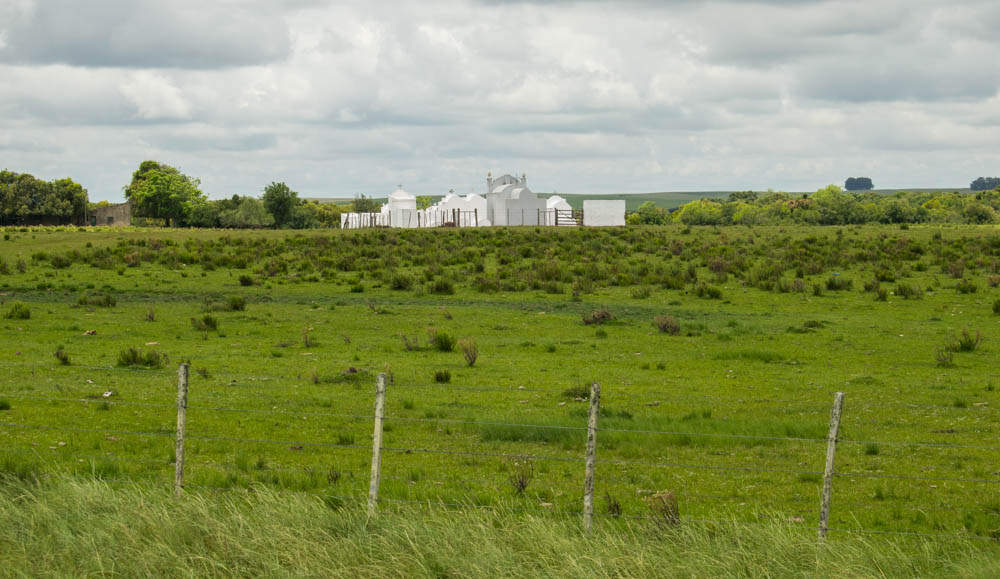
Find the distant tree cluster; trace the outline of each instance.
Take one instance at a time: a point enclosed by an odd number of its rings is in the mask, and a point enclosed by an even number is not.
[[[970,188],[974,191],[983,191],[993,189],[1000,187],[1000,177],[979,177],[970,184]]]
[[[58,225],[73,224],[82,225],[85,221],[88,205],[87,190],[69,178],[55,180],[46,182],[29,174],[13,172],[6,170],[0,171],[0,221],[4,224],[47,224]]]
[[[131,183],[124,188],[125,196],[132,204],[133,216],[177,226],[216,228],[291,228],[295,229],[339,227],[342,208],[335,205],[306,202],[298,197],[298,193],[282,182],[273,182],[265,187],[261,198],[235,195],[228,199],[209,200],[200,189],[200,181],[183,174],[176,168],[154,161],[144,161],[133,175]]]
[[[836,185],[830,185],[811,194],[793,194],[769,191],[765,193],[741,192],[732,194],[726,199],[700,199],[687,203],[670,214],[648,202],[627,218],[629,224],[659,224],[669,221],[691,225],[771,225],[794,224],[838,225],[877,223],[954,223],[987,224],[1000,222],[1000,188],[971,194],[954,192],[948,193],[902,192],[888,195],[846,192]]]
[[[872,180],[867,177],[850,177],[845,182],[845,189],[848,191],[865,191],[872,190],[874,187]]]

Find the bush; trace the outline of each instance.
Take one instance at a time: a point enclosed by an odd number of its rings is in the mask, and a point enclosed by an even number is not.
[[[697,297],[707,299],[720,299],[724,296],[720,288],[701,283],[696,288],[695,293]]]
[[[5,319],[12,319],[23,320],[30,319],[31,313],[29,306],[22,302],[16,301],[11,303],[10,307],[4,315]]]
[[[853,280],[834,275],[827,279],[825,286],[828,291],[843,291],[852,289],[853,284]]]
[[[70,365],[70,359],[64,348],[61,344],[54,353],[55,358],[58,360],[61,365]]]
[[[962,294],[966,294],[977,293],[978,287],[975,283],[970,280],[963,280],[957,283],[955,287],[958,292]]]
[[[437,370],[434,374],[434,379],[436,383],[449,383],[451,379],[450,371],[446,370]]]
[[[240,285],[245,287],[254,285],[254,279],[250,275],[244,274],[239,275],[239,281]]]
[[[935,352],[935,359],[938,366],[943,367],[954,367],[954,356],[949,349],[938,347]]]
[[[11,409],[11,406],[10,402],[6,399],[0,399],[0,411],[6,411]]]
[[[390,288],[394,290],[407,290],[411,289],[414,283],[414,279],[410,276],[405,274],[397,273],[392,276],[390,280]]]
[[[669,315],[662,315],[654,317],[654,324],[661,333],[667,333],[670,335],[676,335],[680,334],[681,329],[678,321],[673,317]]]
[[[607,309],[602,308],[600,309],[594,310],[588,314],[583,314],[583,322],[587,325],[598,324],[602,324],[615,319],[614,315],[610,313]]]
[[[246,305],[246,301],[244,297],[240,296],[229,296],[226,303],[229,311],[245,311]]]
[[[454,350],[456,343],[456,339],[452,336],[445,332],[441,331],[432,330],[430,334],[430,341],[435,349],[441,352],[450,352]]]
[[[462,351],[465,359],[468,366],[472,367],[478,359],[478,348],[476,342],[473,338],[463,338],[458,341],[458,346]]]
[[[83,305],[101,307],[112,307],[116,305],[116,298],[108,292],[86,292],[81,295],[78,301],[79,305]]]
[[[922,299],[923,295],[923,291],[919,286],[901,283],[896,285],[895,294],[906,299]]]
[[[119,352],[117,363],[117,367],[144,367],[154,369],[162,368],[166,360],[166,356],[154,350],[144,351],[137,348],[131,347]]]
[[[651,293],[651,288],[647,286],[639,286],[631,289],[630,296],[635,299],[645,299],[650,297]]]
[[[194,329],[201,331],[214,331],[218,329],[218,320],[209,314],[206,314],[200,318],[191,318],[191,322]]]
[[[992,309],[993,313],[996,315],[1000,315],[1000,299],[996,299],[993,304]]]
[[[956,351],[963,352],[972,352],[976,350],[982,341],[982,334],[977,329],[975,336],[970,335],[968,328],[964,328],[961,335],[955,345]]]
[[[455,288],[451,281],[442,278],[435,281],[430,287],[431,293],[442,295],[453,295],[455,292]]]

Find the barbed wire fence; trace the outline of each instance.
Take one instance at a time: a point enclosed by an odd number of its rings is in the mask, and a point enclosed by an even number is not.
[[[157,460],[119,454],[62,453],[61,457],[92,464],[103,460],[173,470],[172,490],[181,499],[186,489],[210,492],[247,491],[247,485],[189,484],[185,468],[217,470],[228,474],[231,465],[190,459],[189,444],[194,441],[259,445],[280,445],[298,450],[306,448],[347,450],[371,452],[371,472],[340,469],[326,473],[315,467],[268,466],[268,473],[294,473],[369,481],[367,493],[332,493],[307,489],[268,488],[276,492],[302,493],[340,502],[366,505],[371,516],[377,516],[380,505],[414,505],[424,508],[503,510],[580,519],[587,531],[592,529],[595,517],[633,520],[727,524],[734,521],[678,516],[676,504],[678,498],[688,501],[711,499],[734,500],[735,496],[700,492],[670,494],[675,513],[652,510],[644,516],[593,512],[597,480],[612,481],[621,475],[610,471],[597,476],[600,466],[635,467],[656,470],[680,469],[773,474],[817,477],[822,483],[818,508],[818,539],[823,542],[830,532],[839,533],[943,539],[998,541],[1000,530],[987,536],[965,532],[940,533],[829,526],[835,480],[869,478],[908,482],[923,481],[1000,485],[1000,477],[960,477],[840,471],[835,468],[837,445],[881,445],[905,448],[998,451],[997,445],[850,439],[838,434],[845,395],[837,392],[830,413],[830,427],[827,437],[781,436],[646,429],[600,428],[602,390],[596,382],[590,388],[586,426],[553,425],[386,415],[385,400],[390,381],[384,373],[376,377],[375,413],[367,415],[347,412],[320,412],[278,408],[246,408],[188,403],[189,365],[184,363],[178,366],[177,403],[171,404],[65,396],[44,396],[20,392],[0,393],[0,397],[59,403],[101,403],[116,406],[176,410],[176,429],[141,430],[1,421],[0,428],[95,434],[153,439],[173,439],[175,447],[171,460]],[[383,473],[383,453],[549,462],[576,464],[583,469],[582,500],[579,509],[523,508],[449,500],[443,495],[419,500],[380,496],[381,481],[414,484],[414,478]],[[704,464],[684,461],[608,459],[597,458],[602,433],[641,436],[674,436],[799,443],[826,443],[824,471],[754,465]],[[386,421],[575,431],[586,437],[585,456],[568,456],[384,445],[382,439]],[[204,412],[307,416],[372,422],[372,444],[196,434],[187,433],[187,410]],[[803,400],[778,400],[766,398],[696,396],[676,397],[615,392],[615,397],[659,401],[668,400],[695,402],[726,400],[738,403],[801,404]],[[1000,509],[969,509],[959,505],[905,507],[916,514],[931,511],[1000,515]],[[554,389],[515,387],[473,387],[449,386],[448,391],[560,393]],[[163,480],[104,476],[109,484],[169,485]],[[817,514],[807,507],[812,498],[786,497],[774,501]],[[38,449],[6,447],[3,453],[42,457]],[[462,475],[462,483],[496,484],[496,479]],[[941,409],[949,406],[898,404],[894,407]],[[263,382],[280,380],[272,376],[241,377]],[[92,369],[111,370],[97,365]]]

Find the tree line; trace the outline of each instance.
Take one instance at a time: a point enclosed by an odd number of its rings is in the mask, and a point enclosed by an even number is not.
[[[890,224],[901,223],[945,223],[990,224],[1000,222],[1000,188],[972,193],[946,192],[902,192],[886,195],[871,192],[861,193],[847,192],[834,184],[810,194],[794,194],[770,191],[763,193],[749,191],[732,193],[726,198],[709,198],[692,201],[671,212],[646,202],[627,218],[629,224],[664,224],[673,222],[691,225],[780,225],[785,224],[840,225],[876,223]]]
[[[87,190],[69,178],[45,181],[26,173],[17,173],[5,169],[0,172],[0,224],[5,225],[39,224],[54,225],[83,224],[88,210],[88,199]]]
[[[200,181],[182,173],[174,167],[154,161],[143,161],[133,175],[130,184],[124,188],[125,199],[131,203],[133,217],[170,226],[216,228],[290,228],[295,229],[340,227],[340,214],[347,208],[338,205],[309,202],[299,198],[298,193],[282,182],[273,182],[265,187],[260,199],[250,196],[234,195],[229,199],[209,200],[200,188]],[[371,203],[371,199],[360,197],[358,201]]]

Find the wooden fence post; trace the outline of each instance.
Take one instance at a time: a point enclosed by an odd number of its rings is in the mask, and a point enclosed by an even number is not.
[[[182,495],[184,483],[185,439],[189,368],[188,363],[180,363],[178,370],[177,416],[177,422],[175,456],[175,493],[178,498]]]
[[[377,377],[373,443],[372,463],[368,504],[368,515],[373,517],[377,508],[381,463],[381,452],[386,386],[386,373],[379,373]]]
[[[832,486],[834,471],[834,461],[844,396],[843,392],[837,392],[831,412],[830,427],[827,440],[827,448],[821,504],[819,527],[819,540],[824,541],[827,535],[829,511],[832,494]]]
[[[586,452],[584,500],[584,520],[585,528],[588,532],[592,529],[595,464],[597,430],[600,407],[600,387],[599,383],[593,383],[591,388]]]
[[[475,208],[474,211],[475,223],[475,227],[479,227],[478,208]]]

